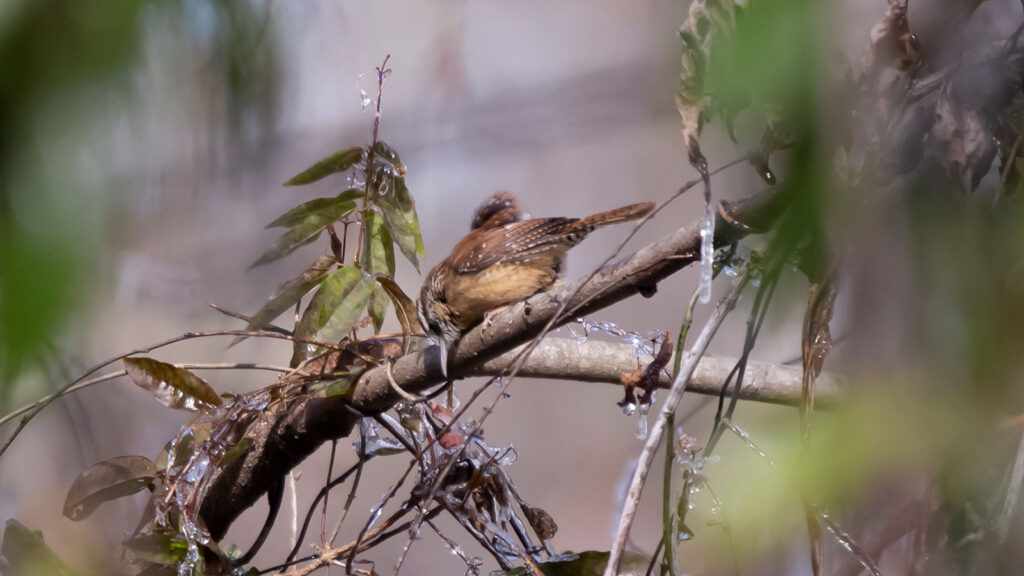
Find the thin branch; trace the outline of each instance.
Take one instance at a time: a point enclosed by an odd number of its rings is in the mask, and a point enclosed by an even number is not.
[[[686,358],[673,384],[641,453],[627,494],[627,498],[611,548],[604,576],[617,576],[621,558],[628,540],[630,529],[638,511],[640,497],[656,452],[665,433],[665,427],[670,416],[674,414],[698,361],[726,316],[732,309],[750,278],[746,272],[718,304],[694,343],[690,356]]]
[[[620,373],[635,370],[637,363],[635,348],[631,345],[595,340],[580,343],[568,338],[548,337],[541,343],[519,371],[519,377],[565,380],[620,385]],[[801,369],[774,363],[749,361],[739,398],[745,400],[791,406],[799,406],[802,378]],[[736,358],[704,355],[699,361],[687,387],[688,391],[710,396],[718,396],[722,382],[734,368]],[[816,407],[820,409],[834,409],[841,401],[843,387],[841,377],[825,372],[816,381]],[[516,357],[520,347],[468,370],[466,376],[498,376],[509,369]],[[659,388],[668,389],[673,381],[666,375],[660,375]]]
[[[70,394],[103,382],[116,379],[128,375],[124,369],[102,375],[88,380],[80,380],[63,390],[44,397],[32,403],[16,409],[0,418],[0,426],[22,414],[39,407],[44,407],[58,397]],[[180,363],[173,366],[191,370],[220,370],[241,369],[264,370],[285,373],[291,372],[291,368],[266,364],[250,363]]]

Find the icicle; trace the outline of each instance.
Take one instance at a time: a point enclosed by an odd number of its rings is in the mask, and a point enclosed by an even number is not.
[[[707,201],[701,225],[700,297],[700,302],[705,303],[710,302],[713,274],[715,222],[715,211],[712,203]]]
[[[636,436],[638,440],[643,441],[647,440],[648,430],[648,415],[650,407],[650,404],[645,403],[641,403],[637,410],[638,416],[636,430]]]

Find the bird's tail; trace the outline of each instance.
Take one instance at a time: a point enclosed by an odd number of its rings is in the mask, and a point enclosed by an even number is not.
[[[624,222],[635,220],[643,217],[650,213],[655,207],[654,203],[648,202],[632,204],[611,210],[591,215],[581,219],[578,224],[587,228],[594,228]]]

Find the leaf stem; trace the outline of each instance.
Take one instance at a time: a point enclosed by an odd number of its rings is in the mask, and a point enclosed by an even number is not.
[[[361,260],[363,241],[366,225],[367,212],[370,208],[370,191],[373,178],[373,169],[375,158],[375,149],[378,142],[379,126],[381,114],[381,105],[383,84],[391,73],[391,69],[386,67],[390,57],[388,53],[380,66],[376,68],[378,84],[372,135],[372,142],[368,149],[365,162],[364,175],[364,192],[362,214],[360,225],[359,238],[355,251],[354,263],[358,266]]]

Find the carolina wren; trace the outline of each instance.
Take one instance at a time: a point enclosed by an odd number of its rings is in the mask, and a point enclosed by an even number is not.
[[[428,333],[439,337],[443,348],[448,348],[457,341],[463,332],[483,319],[489,311],[527,298],[537,293],[551,289],[559,277],[567,251],[581,241],[597,227],[639,219],[654,210],[654,203],[633,204],[582,218],[559,217],[524,219],[517,198],[509,192],[498,192],[485,201],[475,212],[469,233],[456,244],[449,256],[432,269],[423,282],[417,308],[420,323]],[[446,359],[446,350],[442,350],[442,364]]]

